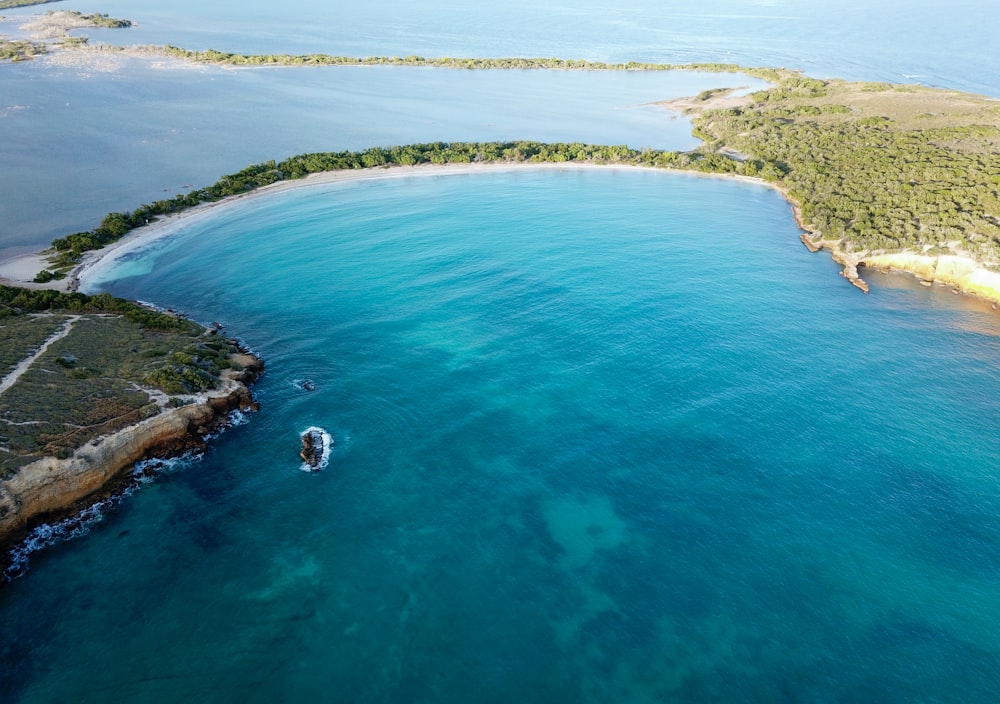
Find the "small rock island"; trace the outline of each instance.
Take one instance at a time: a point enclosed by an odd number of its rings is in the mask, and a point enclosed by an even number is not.
[[[311,427],[301,434],[302,448],[300,452],[300,456],[304,464],[303,468],[315,472],[326,466],[329,452],[329,445],[332,441],[323,429],[316,427]]]

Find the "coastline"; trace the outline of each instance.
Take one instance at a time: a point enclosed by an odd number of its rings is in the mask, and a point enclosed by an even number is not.
[[[992,308],[996,310],[1000,301],[1000,273],[983,268],[974,259],[957,255],[945,255],[931,256],[904,252],[900,253],[864,256],[859,263],[863,266],[880,271],[892,272],[896,271],[906,273],[916,277],[920,282],[928,285],[938,284],[952,287],[955,291],[981,299],[992,303]]]
[[[204,449],[206,436],[228,425],[230,412],[252,410],[256,405],[249,388],[263,372],[263,363],[253,355],[241,353],[232,357],[243,369],[223,371],[220,388],[200,394],[192,404],[164,410],[152,417],[113,433],[99,437],[79,448],[68,458],[45,457],[22,467],[12,476],[0,482],[0,575],[8,566],[12,549],[36,526],[44,522],[63,519],[122,491],[133,481],[129,473],[134,464],[142,459],[175,457],[193,449]]]
[[[32,289],[53,289],[65,292],[79,290],[84,291],[121,257],[146,247],[152,243],[171,236],[180,229],[236,203],[247,202],[271,195],[335,183],[403,178],[414,176],[447,176],[477,173],[531,170],[575,171],[582,170],[636,170],[684,175],[701,178],[736,180],[771,187],[775,186],[761,179],[732,174],[712,174],[679,169],[649,167],[627,164],[602,164],[579,162],[536,162],[504,163],[491,162],[463,164],[425,164],[409,166],[376,167],[364,169],[322,172],[309,175],[301,179],[280,181],[258,189],[196,206],[161,218],[147,225],[133,230],[119,240],[99,249],[86,252],[81,261],[65,278],[44,284],[33,283],[32,278],[47,265],[47,250],[21,255],[0,261],[0,283]]]
[[[203,204],[169,215],[129,233],[121,239],[101,249],[87,252],[66,278],[43,284],[34,283],[32,279],[47,263],[46,251],[20,255],[0,262],[0,283],[34,289],[53,289],[63,291],[87,290],[122,257],[176,233],[182,226],[189,225],[235,203],[262,198],[269,195],[335,183],[426,176],[446,176],[476,173],[528,170],[570,171],[595,169],[614,170],[635,170],[739,181],[774,188],[790,204],[794,220],[802,232],[800,239],[811,252],[826,250],[842,268],[841,275],[861,291],[869,294],[869,287],[859,273],[859,268],[868,267],[876,270],[906,273],[924,281],[951,286],[956,292],[1000,305],[1000,274],[987,269],[971,258],[958,255],[929,256],[912,252],[877,253],[846,251],[840,241],[825,240],[804,221],[799,205],[785,188],[762,179],[735,174],[714,174],[681,169],[643,166],[628,164],[602,164],[579,162],[537,162],[491,163],[435,164],[382,167],[315,173],[300,179],[280,181],[251,191]]]
[[[839,241],[824,240],[820,234],[812,231],[803,223],[800,210],[788,194],[779,188],[784,196],[792,205],[796,223],[804,232],[799,238],[810,252],[828,251],[834,261],[842,266],[841,275],[866,294],[870,291],[868,284],[862,277],[858,269],[867,268],[882,272],[909,275],[928,286],[936,284],[949,287],[956,293],[968,296],[990,303],[995,311],[1000,305],[1000,273],[988,269],[970,257],[959,254],[931,255],[908,252],[847,252]]]

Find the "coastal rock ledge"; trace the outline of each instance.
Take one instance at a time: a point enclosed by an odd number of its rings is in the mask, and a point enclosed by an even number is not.
[[[243,369],[223,371],[219,388],[204,393],[188,405],[163,410],[157,415],[114,433],[93,440],[65,459],[46,457],[24,466],[13,476],[0,482],[0,546],[5,552],[38,524],[71,515],[120,489],[127,480],[134,463],[147,458],[176,456],[190,450],[204,447],[205,436],[225,425],[230,411],[256,409],[256,404],[248,388],[263,371],[263,362],[250,354],[237,354],[233,358]]]

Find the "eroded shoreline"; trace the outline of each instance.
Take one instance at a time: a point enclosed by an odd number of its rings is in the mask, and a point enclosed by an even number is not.
[[[11,550],[37,526],[43,523],[65,519],[122,491],[129,482],[129,472],[136,462],[150,458],[172,458],[193,450],[204,450],[206,436],[226,426],[231,412],[252,410],[257,407],[249,388],[263,371],[263,364],[257,357],[245,352],[232,356],[239,369],[223,371],[220,388],[203,393],[194,403],[164,410],[157,415],[112,433],[95,438],[66,458],[44,457],[21,468],[12,476],[0,482],[0,575],[10,564]]]

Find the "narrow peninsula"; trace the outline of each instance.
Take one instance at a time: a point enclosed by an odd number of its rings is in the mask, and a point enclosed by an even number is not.
[[[630,165],[753,178],[775,186],[790,200],[808,248],[830,250],[848,280],[867,292],[858,267],[900,270],[997,303],[1000,297],[1000,102],[986,97],[919,86],[814,79],[787,69],[746,68],[728,64],[611,64],[555,59],[429,59],[422,57],[252,56],[180,50],[174,47],[143,47],[136,49],[191,61],[233,65],[306,65],[383,64],[477,70],[536,69],[635,71],[687,69],[748,74],[771,81],[771,87],[744,96],[727,89],[707,90],[695,97],[662,102],[663,107],[691,115],[700,146],[688,152],[570,143],[507,142],[499,143],[436,143],[305,154],[249,166],[206,187],[105,217],[98,227],[54,240],[50,263],[34,280],[42,284],[68,276],[68,288],[73,289],[73,269],[81,264],[85,252],[98,249],[160,217],[287,180],[327,171],[435,164],[530,163],[546,162]]]

